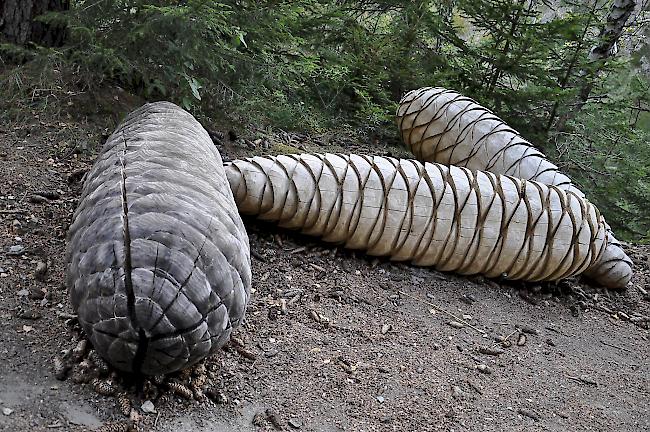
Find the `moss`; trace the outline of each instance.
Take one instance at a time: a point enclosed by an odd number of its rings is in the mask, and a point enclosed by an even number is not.
[[[270,149],[270,153],[275,155],[280,154],[295,154],[302,153],[303,151],[295,147],[286,144],[280,143],[274,143]]]

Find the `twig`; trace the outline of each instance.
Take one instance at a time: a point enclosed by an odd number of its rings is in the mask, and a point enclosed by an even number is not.
[[[577,377],[565,374],[565,377],[572,380],[585,384],[596,386],[598,386],[597,382],[585,377]]]
[[[437,311],[446,315],[461,323],[466,326],[471,328],[482,334],[486,334],[486,332],[474,326],[461,318],[449,312],[430,302],[416,297],[406,293],[398,289],[398,293],[414,300],[418,301],[431,307]]]
[[[27,210],[20,209],[16,209],[14,210],[0,210],[0,214],[22,214],[27,213]]]
[[[600,340],[600,342],[604,345],[621,350],[626,352],[633,353],[633,351],[631,350],[617,345],[611,344],[603,340]]]

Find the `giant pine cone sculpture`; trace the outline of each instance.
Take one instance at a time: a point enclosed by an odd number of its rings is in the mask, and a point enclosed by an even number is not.
[[[490,277],[504,276],[510,279],[555,280],[581,273],[599,258],[606,244],[604,220],[595,207],[579,195],[540,183],[452,166],[373,156],[304,154],[258,157],[234,161],[226,165],[226,173],[240,211],[267,220],[278,221],[280,226],[293,229],[375,255],[463,274],[483,274]]]
[[[582,197],[583,193],[552,163],[517,132],[490,111],[470,99],[450,90],[428,87],[408,92],[401,101],[397,113],[397,120],[404,143],[419,160],[466,167],[474,171],[485,171],[512,176],[527,180],[533,180],[562,189]],[[585,275],[605,286],[612,288],[624,288],[632,277],[632,263],[607,225],[607,246],[601,257],[586,270]]]
[[[204,129],[191,115],[171,103],[155,103],[146,105],[129,115],[108,140],[87,178],[68,238],[68,263],[67,282],[73,307],[83,328],[96,350],[114,366],[124,371],[148,374],[160,374],[179,370],[198,361],[227,341],[233,328],[242,321],[249,296],[251,280],[248,238],[225,177],[221,158]]]

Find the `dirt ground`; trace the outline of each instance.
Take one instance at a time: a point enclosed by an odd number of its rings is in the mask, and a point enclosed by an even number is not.
[[[176,396],[153,400],[155,414],[142,411],[142,395],[131,387],[126,390],[139,414],[138,429],[158,431],[293,431],[650,431],[650,352],[648,322],[650,311],[650,247],[628,247],[637,272],[628,289],[620,293],[593,288],[577,280],[548,285],[511,283],[461,277],[366,257],[247,218],[253,257],[254,291],[244,326],[237,331],[240,347],[228,346],[208,359],[212,388],[220,394],[217,401],[194,402]],[[80,189],[80,179],[120,116],[62,116],[54,120],[36,118],[22,124],[0,125],[0,431],[47,431],[119,430],[124,419],[115,397],[96,394],[92,385],[54,378],[54,357],[75,345],[76,335],[63,282],[65,235]],[[371,143],[352,144],[343,140],[280,133],[261,141],[231,141],[223,124],[215,135],[226,158],[280,150],[361,151],[384,154],[395,149]]]

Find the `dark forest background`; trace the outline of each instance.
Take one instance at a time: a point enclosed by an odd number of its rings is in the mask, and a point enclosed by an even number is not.
[[[650,70],[650,13],[648,0],[565,0],[317,1],[313,0],[273,1],[4,0],[0,2],[0,122],[24,122],[39,112],[55,112],[70,96],[84,91],[90,94],[112,84],[150,100],[168,99],[200,116],[227,118],[231,122],[306,132],[330,131],[356,136],[373,136],[398,141],[392,117],[402,93],[423,86],[441,86],[459,91],[495,111],[567,172],[599,207],[619,236],[628,240],[650,240]]]

